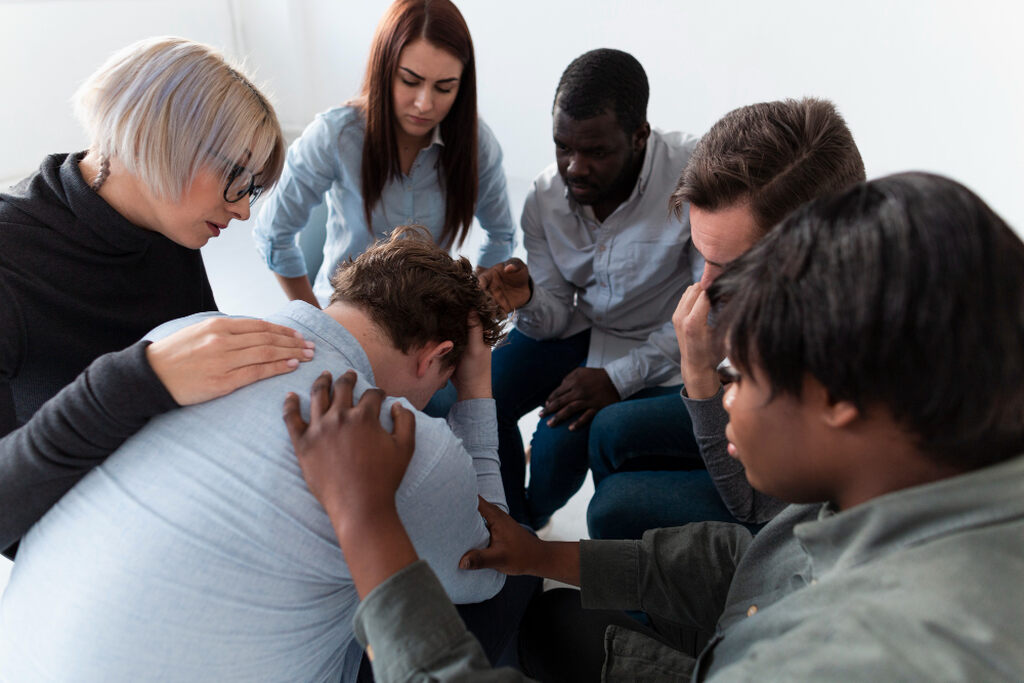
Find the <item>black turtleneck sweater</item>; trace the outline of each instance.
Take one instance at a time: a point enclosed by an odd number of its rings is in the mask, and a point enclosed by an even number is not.
[[[177,245],[162,235],[129,223],[86,184],[77,165],[84,153],[50,155],[37,172],[0,196],[0,437],[26,421],[47,400],[72,381],[99,355],[128,347],[157,325],[172,319],[217,308],[199,251]]]

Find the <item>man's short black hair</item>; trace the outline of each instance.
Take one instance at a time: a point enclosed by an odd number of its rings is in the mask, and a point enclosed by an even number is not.
[[[577,121],[588,119],[607,111],[612,111],[623,130],[628,134],[632,134],[646,122],[646,111],[649,95],[649,86],[646,74],[640,63],[630,54],[619,50],[603,48],[590,51],[574,59],[564,71],[557,88],[552,110],[559,108],[571,118]]]
[[[806,372],[821,382],[834,400],[850,400],[863,411],[884,408],[917,439],[919,448],[930,457],[962,469],[974,469],[1024,453],[1024,242],[974,193],[950,179],[922,173],[905,173],[860,184],[845,192],[813,200],[790,216],[749,251],[729,265],[708,291],[716,311],[716,330],[727,342],[730,357],[741,370],[757,366],[769,380],[773,392],[799,396]]]

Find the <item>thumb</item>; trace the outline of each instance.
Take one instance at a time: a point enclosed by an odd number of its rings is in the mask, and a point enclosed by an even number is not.
[[[391,411],[394,426],[393,437],[403,456],[406,462],[410,460],[415,448],[415,418],[413,413],[396,401],[392,404]]]
[[[501,563],[501,553],[489,547],[485,549],[473,549],[466,552],[459,561],[459,569],[469,570],[490,569],[499,569]]]

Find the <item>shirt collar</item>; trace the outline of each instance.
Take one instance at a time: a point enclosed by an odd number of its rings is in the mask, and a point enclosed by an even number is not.
[[[794,534],[810,558],[815,578],[835,570],[847,569],[901,548],[919,544],[969,528],[976,528],[1024,517],[1024,498],[1020,494],[1024,481],[1024,455],[1012,460],[935,482],[890,493],[839,513],[826,504],[822,507],[817,521],[801,523],[794,527]]]
[[[346,357],[352,367],[372,385],[376,385],[371,364],[365,351],[352,334],[343,326],[323,311],[303,301],[295,300],[290,302],[278,312],[278,317],[284,317],[304,328],[302,332],[307,339],[315,337],[317,344],[324,343],[333,347]]]
[[[442,138],[440,127],[440,123],[439,125],[435,126],[432,133],[430,144],[429,146],[437,145],[442,146],[445,144]]]

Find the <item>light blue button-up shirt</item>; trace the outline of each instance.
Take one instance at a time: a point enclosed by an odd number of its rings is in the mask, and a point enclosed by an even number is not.
[[[316,357],[291,373],[253,384],[222,398],[158,416],[62,498],[25,538],[0,608],[0,679],[15,681],[355,681],[362,649],[353,639],[352,620],[359,599],[327,514],[307,489],[280,412],[287,392],[297,392],[307,418],[309,386],[324,369],[337,375],[352,367],[357,373],[356,397],[375,382],[369,360],[357,341],[331,317],[302,302],[293,302],[269,320],[295,328],[317,343]],[[504,506],[497,454],[497,434],[493,399],[455,403],[447,423],[416,412],[416,449],[396,496],[397,509],[419,555],[437,572],[453,600],[473,603],[493,596],[503,585],[503,576],[493,571],[462,571],[456,565],[465,550],[488,545],[489,535],[477,508],[477,494]],[[209,313],[162,325],[156,336],[170,333]],[[388,398],[381,412],[382,423],[391,430],[389,405],[397,399]]]
[[[439,175],[442,143],[437,127],[431,144],[419,152],[408,174],[387,183],[371,215],[372,234],[367,228],[362,198],[361,167],[365,122],[356,108],[346,106],[321,112],[289,148],[281,179],[256,218],[253,233],[260,254],[274,273],[288,278],[307,274],[306,263],[296,242],[299,231],[305,226],[313,209],[325,198],[327,206],[327,221],[323,263],[313,282],[313,291],[323,305],[333,292],[329,280],[337,264],[363,252],[375,241],[386,236],[396,225],[423,224],[438,242],[444,226],[446,199]],[[510,212],[500,146],[489,127],[479,120],[478,139],[478,194],[476,216],[487,237],[481,248],[477,265],[488,267],[512,256],[516,228]]]
[[[537,177],[525,202],[522,223],[529,270],[535,285],[532,300],[517,312],[517,329],[534,339],[564,338],[591,327],[587,366],[604,368],[622,399],[646,387],[680,383],[678,343],[670,319],[683,292],[703,270],[703,260],[691,243],[687,207],[678,218],[670,211],[669,200],[698,140],[692,135],[651,131],[642,168],[631,196],[602,222],[597,221],[590,207],[577,205],[570,197],[554,163]]]

